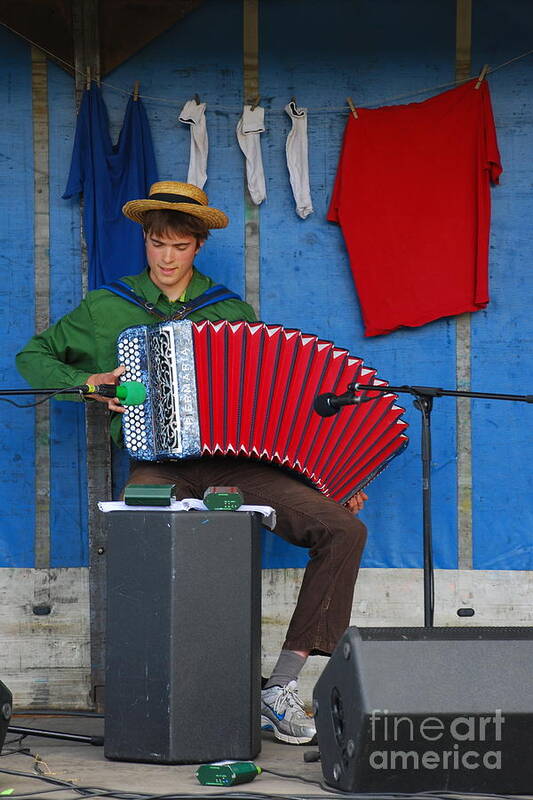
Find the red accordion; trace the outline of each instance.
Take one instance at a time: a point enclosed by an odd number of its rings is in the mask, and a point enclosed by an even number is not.
[[[141,407],[129,406],[124,416],[124,442],[133,458],[144,460],[168,460],[212,454],[235,455],[264,459],[297,472],[334,499],[342,503],[373,479],[407,444],[406,423],[400,418],[404,410],[395,404],[396,394],[372,391],[372,385],[387,386],[362,360],[329,342],[299,331],[262,323],[202,322],[179,321],[126,329],[118,339],[118,359],[126,368],[123,380],[140,380],[147,386],[147,399]],[[334,417],[324,419],[313,410],[314,397],[325,392],[342,393],[352,382],[365,386],[356,393],[361,402],[341,409]]]

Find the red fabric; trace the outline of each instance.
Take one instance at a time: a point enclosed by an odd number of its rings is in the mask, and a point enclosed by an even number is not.
[[[420,103],[374,109],[358,109],[358,120],[349,114],[328,219],[341,225],[361,306],[366,336],[388,333],[402,326],[418,326],[441,317],[484,308],[488,302],[488,244],[490,220],[490,181],[497,183],[502,170],[497,143],[488,85],[485,80],[476,91],[474,80]]]

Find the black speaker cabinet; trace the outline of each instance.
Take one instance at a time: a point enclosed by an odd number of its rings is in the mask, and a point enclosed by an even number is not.
[[[260,752],[260,652],[261,606],[260,515],[246,512],[176,512],[160,511],[116,511],[107,513],[107,614],[104,754],[110,759],[164,763],[200,763],[226,759],[251,760]]]
[[[12,695],[10,691],[1,680],[0,683],[0,751],[2,749],[12,713]]]
[[[428,790],[446,790],[515,794],[531,792],[533,785],[533,759],[530,752],[533,739],[533,628],[348,628],[315,686],[313,697],[321,761],[326,784],[348,792],[416,792]]]

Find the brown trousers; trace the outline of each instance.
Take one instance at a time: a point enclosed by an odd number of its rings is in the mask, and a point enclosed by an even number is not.
[[[232,457],[206,457],[193,460],[158,462],[133,462],[128,483],[139,484],[172,483],[176,485],[176,498],[195,497],[200,499],[208,486],[237,486],[243,494],[245,504],[272,506],[276,510],[277,522],[274,533],[293,544],[310,549],[310,559],[305,571],[296,607],[291,620],[283,647],[292,650],[308,650],[313,654],[330,654],[349,623],[355,583],[366,537],[366,528],[358,518],[342,506],[283,471],[268,463]]]

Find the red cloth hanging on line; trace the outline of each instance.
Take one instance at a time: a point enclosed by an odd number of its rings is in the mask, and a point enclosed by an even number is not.
[[[490,221],[490,182],[497,183],[502,170],[496,137],[488,85],[485,79],[476,91],[476,79],[420,103],[371,109],[357,108],[358,119],[349,114],[328,219],[341,225],[360,302],[366,336],[388,333],[402,326],[419,326],[438,318],[484,308],[489,301],[488,282],[488,245]]]

